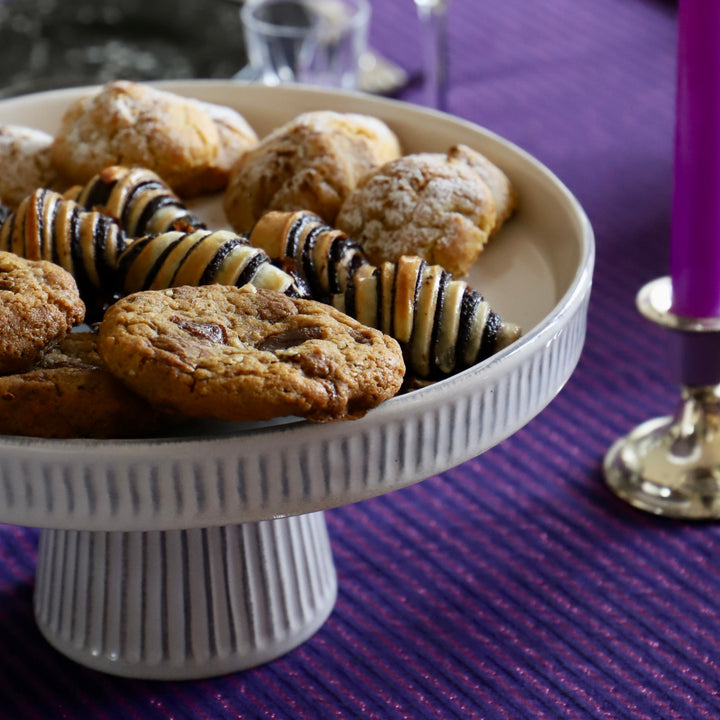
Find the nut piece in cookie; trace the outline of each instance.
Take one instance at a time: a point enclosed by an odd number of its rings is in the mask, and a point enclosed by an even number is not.
[[[110,371],[153,404],[191,416],[232,421],[259,421],[284,416],[300,416],[319,422],[359,417],[399,391],[405,370],[400,347],[392,338],[364,326],[331,307],[315,301],[289,298],[277,292],[257,289],[250,285],[235,287],[213,285],[136,293],[119,301],[108,310],[99,329],[98,349]]]
[[[0,130],[0,203],[12,209],[16,209],[23,199],[38,188],[49,188],[58,189],[63,185],[52,164],[51,155],[52,136],[39,130],[13,125],[1,125]]]
[[[237,232],[249,232],[257,220],[268,210],[294,210],[305,209],[315,213],[329,223],[333,223],[342,203],[364,175],[400,155],[399,141],[387,125],[379,119],[364,115],[322,111],[303,113],[265,137],[257,146],[244,154],[233,169],[224,198],[224,207],[227,218]]]
[[[23,435],[50,438],[113,438],[142,437],[156,433],[176,422],[175,418],[157,410],[143,399],[131,392],[105,368],[95,348],[95,336],[88,332],[75,332],[67,335],[41,357],[36,365],[24,373],[0,376],[0,434]]]
[[[107,83],[98,93],[78,99],[66,110],[52,146],[53,164],[73,183],[82,184],[110,165],[139,165],[154,171],[177,192],[183,195],[195,195],[214,188],[206,187],[206,175],[216,164],[220,151],[220,140],[216,124],[196,101],[140,84],[120,80]]]
[[[376,265],[385,261],[396,262],[402,255],[416,255],[431,263],[440,265],[453,275],[463,276],[477,259],[497,221],[496,204],[490,189],[478,173],[463,162],[450,161],[446,155],[438,153],[421,153],[408,155],[386,164],[365,177],[345,201],[334,225],[359,243],[369,260]]]
[[[85,307],[80,298],[75,280],[70,274],[55,264],[44,261],[32,261],[21,258],[12,253],[0,251],[0,374],[20,372],[30,367],[42,353],[48,344],[63,336],[75,325],[79,324],[84,319]]]

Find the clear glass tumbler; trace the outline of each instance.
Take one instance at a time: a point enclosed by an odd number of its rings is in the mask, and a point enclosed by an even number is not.
[[[256,80],[269,85],[292,82],[348,89],[357,89],[359,60],[366,48],[370,14],[370,7],[367,0],[248,0],[240,10],[249,63],[236,77],[240,79]]]

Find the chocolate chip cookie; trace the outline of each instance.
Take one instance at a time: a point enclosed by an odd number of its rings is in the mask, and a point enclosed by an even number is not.
[[[153,404],[192,416],[232,421],[260,421],[282,416],[300,416],[318,422],[359,417],[400,390],[405,369],[398,342],[378,331],[366,327],[333,308],[318,302],[288,297],[276,291],[261,290],[249,285],[238,287],[211,285],[199,287],[184,286],[167,290],[140,292],[117,301],[107,312],[99,330],[98,349],[111,372]]]
[[[23,259],[12,253],[0,251],[0,374],[20,372],[30,367],[49,343],[61,337],[84,319],[85,307],[80,298],[76,282],[70,274],[57,265],[46,261],[35,261]]]
[[[68,334],[44,354],[29,371],[0,377],[0,434],[21,435],[50,438],[119,438],[148,436],[176,423],[179,419],[160,412],[143,399],[131,392],[105,368],[95,348],[95,336],[89,332],[74,332]]]

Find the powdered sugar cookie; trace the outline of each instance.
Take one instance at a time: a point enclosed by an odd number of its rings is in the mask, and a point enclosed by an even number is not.
[[[390,162],[367,175],[345,201],[335,223],[337,227],[359,243],[370,262],[376,265],[386,261],[395,262],[403,255],[418,256],[430,263],[440,265],[453,275],[464,275],[477,258],[496,223],[496,206],[491,191],[479,174],[464,163],[449,161],[446,155],[437,153],[422,153],[405,156]]]
[[[44,132],[30,128],[13,125],[2,125],[0,129],[0,203],[14,210],[29,195],[39,188],[50,188],[57,189],[62,186],[62,182],[52,164],[51,155],[52,136]]]
[[[107,84],[98,92],[75,101],[66,111],[52,146],[52,155],[55,166],[73,183],[82,184],[107,167],[113,165],[139,165],[154,171],[177,192],[184,195],[194,195],[208,190],[207,177],[217,162],[220,151],[220,137],[215,123],[197,102],[141,84],[118,80]]]
[[[369,116],[328,111],[317,111],[302,114],[265,137],[257,146],[244,154],[232,171],[224,199],[224,208],[228,219],[236,232],[248,232],[259,218],[268,210],[310,210],[329,223],[333,223],[342,203],[364,175],[375,168],[400,155],[399,141],[389,127],[378,119]]]

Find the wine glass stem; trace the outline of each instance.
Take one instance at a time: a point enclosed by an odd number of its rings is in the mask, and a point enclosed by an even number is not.
[[[416,0],[417,9],[422,28],[422,40],[424,56],[424,83],[426,95],[426,101],[429,106],[441,110],[447,110],[447,84],[448,58],[447,35],[447,0]]]

